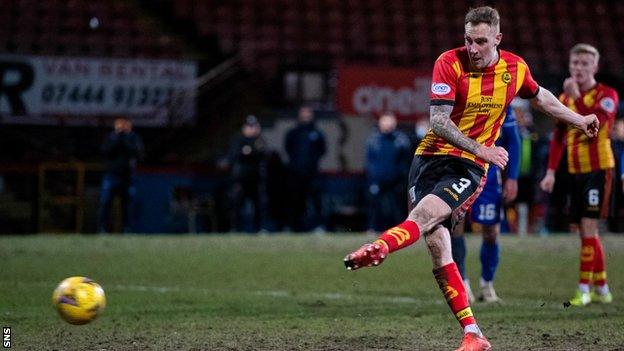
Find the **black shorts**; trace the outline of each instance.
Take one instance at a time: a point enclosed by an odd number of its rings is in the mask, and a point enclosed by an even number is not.
[[[427,194],[434,194],[447,203],[452,210],[452,216],[441,223],[451,231],[457,222],[462,219],[483,188],[486,180],[485,170],[470,160],[451,156],[426,156],[416,155],[412,162],[409,175],[408,193],[410,208],[415,207]]]
[[[574,223],[580,223],[581,218],[594,218],[596,219],[608,217],[611,200],[611,189],[612,185],[613,169],[607,169],[593,172],[573,175],[573,186],[570,190],[571,196],[571,218]]]

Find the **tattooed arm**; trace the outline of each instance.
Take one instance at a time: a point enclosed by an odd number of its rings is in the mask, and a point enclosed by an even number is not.
[[[463,134],[451,120],[450,117],[453,107],[448,105],[430,105],[430,120],[431,128],[435,134],[445,139],[451,144],[463,150],[465,150],[503,169],[508,161],[508,152],[503,148],[494,146],[490,147],[485,146],[470,138]]]
[[[474,140],[465,136],[451,120],[450,115],[454,106],[448,105],[432,105],[430,108],[430,118],[431,128],[435,134],[447,140],[448,142],[457,147],[475,154],[477,153],[480,146],[480,144]]]

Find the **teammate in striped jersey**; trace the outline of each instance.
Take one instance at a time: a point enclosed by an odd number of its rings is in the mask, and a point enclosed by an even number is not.
[[[571,206],[572,220],[578,224],[581,238],[580,267],[580,276],[578,288],[575,295],[568,303],[574,306],[584,306],[592,302],[609,303],[613,300],[607,284],[605,258],[599,235],[599,219],[607,216],[609,209],[613,171],[615,165],[610,136],[618,106],[618,95],[614,89],[596,81],[595,76],[598,69],[599,53],[595,47],[587,44],[577,44],[570,51],[569,71],[571,76],[564,81],[563,87],[564,91],[559,100],[576,112],[583,114],[592,113],[596,114],[600,122],[600,128],[597,137],[592,139],[574,129],[558,124],[554,131],[549,150],[548,170],[540,185],[543,191],[552,192],[555,181],[555,171],[562,156],[564,139],[567,143],[568,170],[573,176],[574,185],[571,190]],[[593,282],[594,290],[590,292],[590,286]]]
[[[408,189],[409,213],[405,221],[385,231],[375,242],[365,244],[344,258],[345,267],[350,270],[379,265],[390,253],[414,244],[423,233],[432,260],[434,276],[448,304],[465,333],[458,350],[490,350],[491,346],[478,327],[469,304],[461,276],[452,258],[450,236],[453,224],[460,220],[482,189],[489,162],[503,169],[508,161],[507,150],[494,145],[503,122],[505,109],[516,95],[533,101],[534,105],[560,120],[570,123],[591,137],[596,136],[599,121],[595,115],[583,116],[567,108],[546,89],[540,87],[533,79],[526,63],[519,56],[498,48],[502,38],[499,14],[495,9],[485,6],[470,10],[465,17],[465,45],[442,54],[434,63],[430,108],[430,130],[417,148],[410,171]]]

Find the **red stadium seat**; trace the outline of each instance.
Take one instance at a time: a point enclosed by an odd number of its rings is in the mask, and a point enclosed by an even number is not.
[[[180,19],[191,19],[193,16],[193,5],[192,0],[178,0],[172,2],[173,8],[173,13],[175,18]]]
[[[466,10],[461,6],[450,6],[446,3],[396,0],[303,0],[296,2],[285,0],[240,0],[236,2],[209,0],[163,0],[158,2],[170,6],[171,18],[181,23],[189,20],[201,40],[216,40],[221,51],[231,54],[240,51],[248,67],[279,65],[281,61],[296,62],[302,58],[307,62],[342,62],[352,59],[360,62],[398,64],[430,64],[441,51],[461,45],[464,39],[456,27],[461,25]],[[152,55],[159,57],[175,56],[183,51],[180,41],[168,35],[168,30],[137,20],[145,17],[134,4],[121,1],[87,0],[9,0],[0,2],[0,36],[5,35],[4,47],[9,51],[103,55],[104,51],[115,56]],[[501,1],[495,4],[503,18],[504,48],[517,50],[520,55],[527,53],[527,60],[535,61],[532,65],[554,73],[567,59],[567,50],[576,42],[589,41],[605,52],[604,63],[622,62],[619,39],[624,33],[624,3],[596,0],[592,2],[560,0],[549,0],[534,3]],[[91,17],[97,17],[99,26],[94,30],[89,28]],[[56,41],[54,33],[67,34]],[[114,38],[108,43],[107,36]]]

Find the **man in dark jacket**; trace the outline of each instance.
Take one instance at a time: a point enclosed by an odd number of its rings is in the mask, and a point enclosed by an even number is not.
[[[98,217],[97,229],[99,233],[107,233],[107,224],[109,219],[110,207],[113,196],[117,193],[121,198],[122,232],[130,232],[132,223],[132,208],[136,194],[135,175],[137,164],[143,157],[144,151],[144,145],[139,135],[132,131],[132,124],[130,120],[122,117],[114,120],[114,131],[108,134],[101,148],[102,153],[105,159],[105,170],[102,181]]]
[[[318,228],[323,229],[323,224],[321,218],[321,199],[319,179],[319,161],[326,151],[325,137],[321,131],[317,129],[314,123],[314,112],[309,106],[303,106],[299,109],[298,124],[286,134],[285,143],[285,149],[288,155],[288,191],[290,199],[289,206],[289,221],[290,229],[297,232]],[[312,204],[312,213],[306,217],[308,201]]]
[[[261,127],[256,117],[251,115],[246,118],[242,128],[242,134],[236,138],[230,147],[227,160],[231,172],[232,188],[231,192],[233,223],[233,227],[238,231],[258,232],[261,228],[264,209],[263,193],[266,174],[266,146],[261,134]],[[251,221],[247,220],[246,210],[251,202],[252,210]]]
[[[407,184],[407,176],[412,156],[412,148],[409,138],[404,134],[396,129],[397,123],[396,117],[391,113],[383,113],[378,120],[378,128],[369,137],[366,144],[366,165],[368,212],[368,231],[381,231],[395,223],[399,222],[404,217],[407,210],[407,202],[403,195]]]

